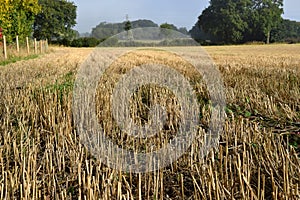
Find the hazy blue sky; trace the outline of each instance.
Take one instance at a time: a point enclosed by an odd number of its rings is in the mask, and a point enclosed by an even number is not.
[[[90,32],[93,27],[104,21],[109,22],[121,22],[125,20],[126,14],[128,14],[130,20],[143,19],[148,19],[153,21],[158,24],[166,22],[174,24],[178,27],[187,27],[188,30],[194,25],[202,11],[205,8],[209,5],[209,0],[186,0],[188,1],[180,0],[72,0],[77,6],[77,24],[75,28],[80,32]],[[300,0],[284,0],[284,17],[286,18],[300,21]]]

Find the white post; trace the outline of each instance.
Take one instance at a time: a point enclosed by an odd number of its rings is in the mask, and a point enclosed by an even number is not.
[[[42,55],[43,51],[43,40],[40,40],[39,42],[40,48],[40,52]]]
[[[34,40],[34,53],[37,54],[37,41],[35,37]]]
[[[27,50],[27,54],[29,54],[30,53],[29,40],[27,36],[26,38],[26,42]]]
[[[3,36],[3,46],[4,50],[3,48],[4,54],[4,59],[7,59],[7,51],[6,47],[7,49],[6,44],[6,36]]]
[[[45,50],[47,53],[48,49],[48,39],[46,39],[45,44]]]
[[[20,52],[19,45],[19,38],[17,34],[16,38],[17,52],[19,53]]]

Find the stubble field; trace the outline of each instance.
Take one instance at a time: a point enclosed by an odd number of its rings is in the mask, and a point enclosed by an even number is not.
[[[35,59],[15,63],[0,67],[0,199],[296,199],[300,197],[300,45],[246,45],[240,46],[204,47],[221,73],[224,83],[226,95],[226,117],[219,145],[203,159],[199,154],[201,139],[195,141],[185,154],[169,166],[155,172],[141,173],[129,173],[111,169],[94,157],[80,141],[74,122],[72,112],[72,96],[74,80],[78,69],[93,49],[59,48],[52,48],[51,52]],[[194,85],[201,108],[200,134],[205,132],[209,123],[211,107],[208,94],[205,88],[187,65],[163,52],[144,49],[135,53],[128,55],[128,59],[120,60],[121,65],[115,64],[100,81],[97,93],[97,114],[99,122],[107,131],[107,136],[125,148],[134,148],[143,151],[149,151],[148,145],[154,145],[159,148],[176,134],[180,113],[175,100],[163,131],[158,136],[146,141],[124,138],[110,114],[111,109],[109,104],[113,87],[120,76],[133,66],[153,59],[158,63],[167,63],[185,75]],[[148,105],[158,103],[165,105],[168,99],[176,98],[168,90],[151,86],[146,86],[135,93],[131,100],[131,113],[136,124],[146,124],[149,113]],[[197,56],[197,47],[178,47],[185,56]],[[119,50],[111,48],[102,48],[106,54]]]

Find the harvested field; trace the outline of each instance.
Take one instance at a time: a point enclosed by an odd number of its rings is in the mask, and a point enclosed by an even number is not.
[[[0,67],[0,199],[167,199],[300,199],[300,49],[300,45],[244,45],[238,46],[204,47],[221,73],[224,83],[226,95],[226,117],[219,145],[203,159],[199,153],[201,139],[195,141],[184,155],[167,167],[154,172],[142,173],[124,172],[110,168],[95,158],[81,142],[73,120],[72,109],[73,86],[77,71],[93,49],[60,48],[52,48],[51,52],[36,59],[21,61]],[[194,83],[193,87],[201,104],[201,129],[198,133],[205,133],[209,124],[211,107],[206,89],[183,61],[164,52],[154,51],[150,49],[127,55],[131,57],[119,61],[124,64],[112,67],[100,81],[97,90],[97,115],[100,124],[107,130],[106,134],[119,145],[147,151],[152,143],[158,149],[177,133],[177,123],[180,119],[180,113],[174,95],[163,88],[148,86],[139,89],[131,100],[131,112],[136,124],[146,124],[149,111],[148,107],[151,102],[167,105],[167,99],[173,99],[172,109],[173,117],[167,118],[168,126],[159,137],[150,139],[146,141],[124,138],[111,116],[109,101],[112,89],[120,75],[137,62],[142,62],[146,59],[173,65]],[[182,55],[195,57],[200,47],[173,47],[169,49],[180,49]],[[103,48],[103,52],[119,52],[117,48]]]

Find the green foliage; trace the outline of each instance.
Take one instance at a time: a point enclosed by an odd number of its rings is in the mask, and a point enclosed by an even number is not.
[[[76,32],[72,28],[76,23],[76,12],[77,6],[72,2],[64,0],[39,0],[39,2],[42,7],[42,12],[36,16],[34,24],[34,36],[38,39],[46,39],[50,42],[54,40],[61,40],[65,39],[69,41],[76,37]]]
[[[14,0],[12,1],[0,0],[0,25],[3,30],[3,35],[5,35],[8,43],[12,42],[14,38],[18,35],[20,40],[25,40],[25,38],[31,36],[32,32],[32,26],[34,22],[35,15],[39,13],[41,8],[40,7],[38,3],[38,0]]]
[[[271,31],[277,27],[280,23],[282,19],[281,16],[283,13],[283,0],[252,0],[252,9],[250,10],[250,14],[249,21],[247,21],[249,25],[249,28],[251,31],[252,36],[256,36],[257,32],[261,34],[262,38],[255,38],[255,40],[265,40],[267,44],[268,43],[270,42],[270,35]]]
[[[162,38],[166,37],[169,38],[171,37],[172,33],[174,33],[174,31],[178,31],[177,27],[175,25],[166,23],[164,23],[160,25],[161,30],[160,33]]]
[[[236,0],[212,0],[210,6],[204,10],[199,18],[199,22],[198,23],[203,30],[207,33],[213,36],[216,42],[221,43],[223,42],[228,43],[240,43],[243,39],[243,32],[247,29],[247,24],[244,18],[245,10],[249,5],[249,0],[234,1]]]
[[[125,24],[124,30],[127,31],[129,31],[132,27],[131,22],[130,21],[126,21]]]
[[[210,42],[210,41],[212,37],[212,36],[207,33],[205,33],[199,24],[199,20],[192,28],[189,32],[190,36],[196,41],[203,45],[204,44]]]
[[[79,38],[72,41],[70,46],[75,47],[95,47],[100,44],[101,40],[95,39],[97,38],[89,37],[82,37],[84,38]]]
[[[199,44],[193,40],[189,38],[185,38],[187,39],[179,39],[165,40],[161,41],[157,46],[198,46]]]
[[[273,38],[272,42],[273,41],[281,42],[294,43],[299,43],[300,41],[300,22],[293,21],[285,19],[277,26],[277,28],[272,31],[271,34],[271,38]]]
[[[283,12],[283,0],[210,0],[210,6],[204,10],[200,16],[198,21],[192,30],[193,36],[196,40],[206,40],[205,36],[209,36],[209,39],[219,44],[224,43],[228,44],[235,43],[244,43],[250,41],[264,41],[268,44],[270,42],[271,32],[273,30],[279,25],[282,19],[281,15]],[[202,38],[199,38],[198,31],[203,31]]]
[[[126,28],[126,23],[128,23],[129,22],[117,23],[110,23],[102,22],[94,28],[93,27],[91,36],[101,40],[101,39],[105,39],[122,32],[124,31],[124,27]],[[158,27],[158,25],[153,22],[149,20],[136,20],[138,21],[134,21],[130,22],[131,26],[130,29],[140,28],[149,27]],[[127,27],[128,29],[129,27],[129,26]]]
[[[64,100],[64,96],[69,94],[73,89],[74,84],[75,76],[74,72],[70,71],[62,77],[56,80],[54,84],[51,84],[46,86],[42,88],[39,88],[38,91],[34,91],[36,92],[43,91],[50,92],[56,94],[58,98],[59,102],[61,102],[61,104]],[[34,95],[35,97],[35,94]]]
[[[160,28],[164,29],[168,29],[177,31],[178,30],[176,26],[172,24],[164,23],[160,25]]]

